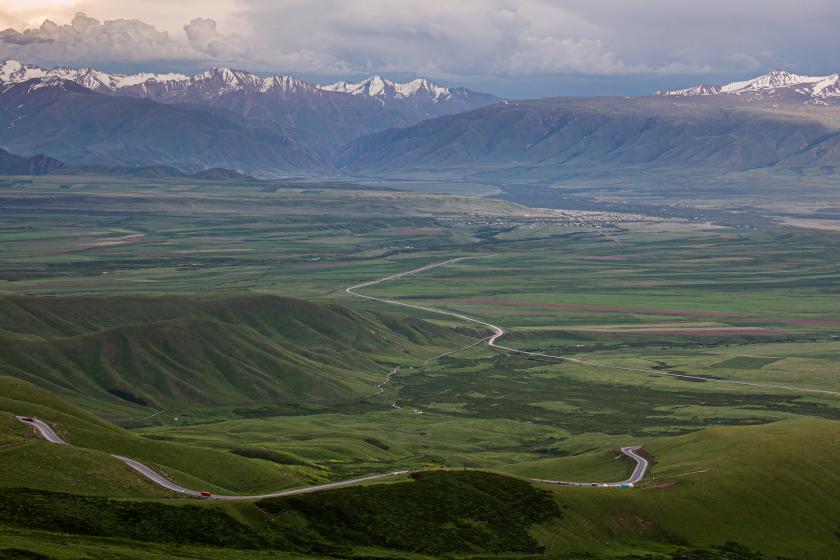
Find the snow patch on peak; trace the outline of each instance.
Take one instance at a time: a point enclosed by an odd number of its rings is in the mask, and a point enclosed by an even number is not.
[[[698,84],[696,85],[685,89],[666,91],[657,91],[654,95],[671,96],[702,96],[715,95],[721,93],[721,86],[702,84]]]
[[[394,83],[387,80],[378,75],[374,75],[369,79],[364,82],[364,87],[366,88],[368,96],[378,97],[386,95],[388,89],[393,89]]]
[[[784,70],[772,70],[766,74],[749,80],[734,82],[720,86],[713,86],[701,84],[685,89],[666,91],[659,91],[654,95],[667,96],[704,96],[724,94],[749,97],[751,99],[775,99],[800,100],[806,103],[826,104],[824,99],[840,97],[840,79],[837,74],[826,76],[809,76],[801,75]]]
[[[0,63],[0,83],[13,83],[26,81],[30,79],[43,77],[47,71],[37,66],[22,63],[16,60],[5,60]]]
[[[385,99],[408,99],[422,96],[436,100],[451,98],[453,94],[451,89],[439,85],[427,79],[419,78],[406,83],[401,83],[388,80],[379,75],[374,75],[364,80],[356,83],[343,80],[330,84],[318,86],[324,91],[339,92]]]
[[[756,91],[803,84],[815,83],[825,79],[825,77],[815,77],[798,75],[784,70],[771,70],[769,73],[750,80],[739,82],[735,82],[721,86],[721,92],[726,93],[735,93],[743,91]]]
[[[396,90],[402,97],[406,98],[421,95],[425,95],[429,96],[436,101],[452,97],[452,91],[448,88],[439,85],[426,79],[416,79],[405,84],[395,84]]]
[[[34,78],[26,91],[31,92],[43,89],[55,89],[68,90],[68,85],[75,87],[72,82],[61,77],[57,76],[46,76],[48,77]]]
[[[819,98],[834,97],[840,97],[840,74],[833,74],[816,83],[812,90],[812,95]]]
[[[50,70],[34,65],[24,64],[14,60],[0,61],[0,83],[15,83],[27,81],[34,78],[56,78],[71,81],[95,91],[109,91],[113,92],[120,88],[142,84],[149,81],[165,82],[188,79],[187,75],[171,73],[167,74],[141,73],[128,75],[124,74],[114,74],[87,67],[77,69],[64,67],[56,67]]]
[[[153,73],[139,73],[128,75],[114,75],[116,88],[129,87],[139,85],[149,82],[157,82],[162,83],[188,80],[190,77],[184,74],[174,73],[159,74]]]

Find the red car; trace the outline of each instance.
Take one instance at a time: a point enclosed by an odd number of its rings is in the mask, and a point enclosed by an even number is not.
[[[30,416],[25,416],[21,418],[27,422],[34,422],[34,418]]]
[[[202,497],[206,498],[211,497],[211,493],[207,491],[204,491],[200,492],[201,497]]]

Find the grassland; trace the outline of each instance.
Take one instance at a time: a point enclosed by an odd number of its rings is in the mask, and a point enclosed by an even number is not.
[[[2,391],[0,399],[4,444],[0,454],[0,466],[4,475],[0,480],[3,487],[24,487],[55,491],[70,491],[74,493],[130,497],[138,494],[146,496],[172,497],[142,480],[130,469],[109,456],[113,454],[125,455],[145,462],[182,484],[198,488],[210,488],[216,492],[233,492],[250,493],[306,484],[318,474],[311,469],[250,459],[220,450],[186,446],[141,437],[97,417],[24,381],[0,376]],[[49,444],[35,437],[31,430],[14,418],[13,413],[34,415],[47,421],[73,448]]]
[[[840,237],[835,232],[761,226],[758,230],[662,219],[576,219],[486,199],[353,189],[279,188],[268,193],[248,187],[87,183],[80,179],[65,188],[50,179],[0,191],[1,360],[6,372],[73,401],[71,406],[27,385],[0,401],[0,410],[43,416],[80,448],[57,450],[35,440],[7,414],[1,425],[0,468],[8,485],[58,492],[70,485],[75,495],[165,497],[104,456],[115,451],[149,462],[188,486],[248,492],[400,469],[482,469],[515,476],[592,481],[621,480],[632,466],[618,457],[619,446],[642,443],[657,463],[642,488],[625,494],[551,487],[563,517],[537,522],[528,532],[549,556],[658,554],[657,558],[758,558],[725,542],[734,541],[773,557],[829,559],[838,545],[840,494],[834,469],[840,435],[840,398],[797,389],[840,391]],[[485,334],[459,320],[353,299],[344,287],[458,256],[470,259],[367,289],[365,293],[467,314],[505,327],[504,345],[603,364],[704,376],[706,382],[498,354],[481,344],[429,362],[433,356],[468,345]],[[16,546],[63,559],[64,541],[81,555],[131,554],[136,544],[26,530],[17,526],[2,535]],[[344,520],[316,518],[324,506],[314,498],[290,517],[302,538],[339,553],[323,526]],[[390,552],[349,534],[354,554],[419,556],[422,551],[389,540]],[[251,505],[225,506],[222,511],[260,533],[266,516]],[[389,528],[396,513],[370,505],[370,495],[347,492],[335,509],[366,503]],[[176,554],[221,556],[192,541]],[[715,383],[716,379],[789,386],[794,390]],[[150,559],[177,553],[159,542],[147,554]],[[110,484],[102,488],[84,474],[95,467]],[[279,556],[314,552],[286,543]],[[45,465],[15,478],[20,462]],[[491,550],[462,548],[446,554],[485,554]],[[492,550],[524,555],[525,548],[509,545]],[[55,466],[66,462],[76,466],[63,476]],[[230,548],[230,558],[247,555]]]
[[[0,499],[0,531],[4,544],[59,558],[93,558],[111,554],[153,558],[201,556],[241,558],[249,548],[253,557],[289,557],[294,553],[324,557],[353,555],[419,558],[446,556],[478,558],[521,557],[522,553],[547,558],[650,558],[658,560],[696,559],[833,558],[837,538],[836,499],[839,484],[833,468],[840,456],[836,422],[803,419],[750,427],[719,427],[659,440],[647,449],[656,459],[651,478],[633,492],[550,486],[537,488],[519,480],[469,471],[428,473],[415,479],[321,494],[236,504],[109,500],[26,490],[6,491]],[[127,528],[123,526],[140,514],[142,522]],[[38,515],[32,522],[23,511]]]
[[[0,364],[8,374],[16,375],[74,399],[110,417],[136,423],[163,410],[181,409],[181,422],[189,421],[188,406],[247,406],[256,403],[291,407],[334,403],[372,393],[385,377],[406,355],[425,356],[456,341],[468,339],[451,330],[416,319],[385,314],[357,313],[341,305],[324,306],[287,298],[241,295],[224,297],[190,298],[180,296],[158,297],[66,297],[58,299],[25,297],[0,298]]]

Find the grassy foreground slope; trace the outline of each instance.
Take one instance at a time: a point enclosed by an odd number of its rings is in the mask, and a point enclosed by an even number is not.
[[[438,348],[450,348],[462,338],[452,331],[416,319],[353,311],[339,305],[323,305],[273,296],[244,295],[203,298],[175,297],[0,297],[0,367],[4,373],[26,379],[42,387],[70,397],[99,412],[112,412],[122,407],[144,417],[161,407],[262,402],[328,401],[368,395],[404,355],[432,356]]]
[[[411,480],[344,489],[339,491],[237,504],[191,502],[195,507],[182,510],[183,502],[105,500],[19,489],[0,493],[0,533],[8,545],[58,558],[92,558],[119,552],[133,558],[132,550],[148,550],[148,558],[205,557],[237,559],[253,548],[253,558],[274,557],[272,550],[313,554],[318,557],[359,556],[399,558],[467,555],[476,558],[524,553],[544,558],[691,560],[833,559],[840,542],[840,486],[835,467],[840,457],[840,423],[830,421],[794,420],[759,426],[714,428],[650,442],[646,448],[655,458],[652,476],[634,490],[543,486],[547,493],[524,481],[485,473],[455,471],[426,473]],[[22,510],[37,512],[36,522],[14,513]],[[142,527],[127,526],[126,519],[142,518]],[[213,533],[201,531],[213,525]]]
[[[110,454],[119,454],[142,461],[188,487],[209,489],[218,492],[250,493],[303,484],[304,473],[297,469],[262,460],[245,458],[225,451],[146,439],[107,422],[25,381],[9,377],[0,377],[0,487],[25,487],[45,490],[110,496],[173,497],[171,493],[162,491],[111,457]],[[72,447],[50,444],[38,438],[30,428],[14,418],[14,414],[36,416],[50,424]]]

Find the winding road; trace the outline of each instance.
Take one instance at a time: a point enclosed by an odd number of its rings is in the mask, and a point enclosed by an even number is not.
[[[502,327],[464,314],[358,293],[357,290],[391,281],[464,260],[472,257],[458,257],[345,288],[346,293],[355,297],[451,317],[483,326],[493,334],[458,350],[454,350],[429,359],[426,362],[475,346],[486,340],[489,347],[504,353],[562,361],[597,368],[702,381],[706,382],[793,391],[803,393],[814,393],[840,396],[840,392],[747,381],[725,380],[659,370],[627,367],[593,362],[580,359],[515,349],[496,343],[506,333]],[[398,471],[337,482],[256,495],[218,495],[186,488],[173,482],[151,468],[136,460],[118,455],[112,456],[152,482],[175,493],[191,497],[220,500],[252,500],[319,492],[362,484],[371,481],[404,476],[424,471]],[[527,479],[535,483],[602,488],[631,487],[643,479],[649,467],[649,461],[640,454],[641,446],[621,447],[621,453],[635,462],[635,467],[629,478],[619,482],[576,482],[547,479]],[[16,416],[20,421],[32,426],[41,437],[52,444],[70,445],[46,423],[39,419],[27,416]],[[384,393],[384,386],[399,369],[395,368],[388,375],[385,380],[371,396]]]
[[[640,373],[712,383],[775,389],[805,393],[813,393],[840,396],[840,392],[775,384],[746,381],[718,379],[695,375],[643,368],[635,368],[594,362],[568,357],[515,349],[497,344],[497,340],[506,334],[502,327],[459,313],[383,298],[357,293],[356,290],[395,280],[474,257],[458,257],[356,285],[345,289],[347,294],[360,298],[456,318],[486,327],[493,333],[487,340],[491,348],[505,353],[567,362],[596,368],[635,373]]]
[[[390,478],[405,476],[428,471],[420,470],[406,470],[374,475],[342,481],[255,495],[224,495],[189,489],[173,482],[146,465],[133,459],[118,455],[110,455],[114,458],[122,462],[155,484],[173,492],[190,497],[219,500],[236,501],[256,500],[320,492],[358,485],[368,482]],[[648,466],[648,461],[636,453],[641,446],[621,448],[622,453],[636,461],[636,465],[630,478],[623,482],[605,483],[568,482],[542,479],[527,479],[533,482],[577,486],[618,487],[629,487],[643,478]],[[45,422],[37,418],[26,416],[16,416],[18,420],[35,428],[36,432],[45,440],[55,445],[70,445],[62,438]]]
[[[505,332],[501,327],[463,314],[356,293],[356,290],[390,281],[463,260],[470,257],[458,257],[346,288],[346,293],[356,297],[457,318],[489,328],[492,334],[458,350],[454,350],[426,360],[426,365],[430,361],[477,345],[486,340],[491,348],[505,352],[523,355],[557,359],[585,365],[615,369],[721,382],[725,381],[658,371],[597,364],[572,358],[530,352],[509,348],[495,343]],[[374,475],[343,481],[256,495],[221,495],[186,488],[175,483],[141,462],[119,455],[111,455],[155,484],[173,492],[190,497],[220,500],[253,500],[313,493],[353,486],[373,481],[419,473],[423,470],[406,470]],[[629,478],[619,482],[579,482],[531,478],[526,480],[538,483],[581,487],[622,488],[631,487],[643,479],[649,467],[649,461],[639,453],[641,446],[621,447],[621,453],[635,462],[635,467]],[[69,445],[45,421],[27,416],[17,416],[18,420],[32,426],[43,439],[56,445]],[[384,392],[384,386],[399,369],[395,368],[388,375],[385,380],[371,396]],[[729,383],[784,388],[779,386],[730,381]],[[815,392],[833,392],[811,390]]]
[[[141,462],[119,455],[112,455],[112,457],[122,462],[155,484],[176,493],[191,497],[221,500],[250,500],[289,496],[300,494],[310,493],[356,485],[371,481],[393,477],[403,476],[417,471],[397,471],[389,473],[369,476],[350,480],[256,495],[239,496],[235,495],[205,495],[208,493],[186,488],[171,481],[156,471]],[[33,427],[42,438],[51,443],[59,445],[70,445],[62,438],[45,422],[36,418],[25,416],[16,416],[18,420]]]

